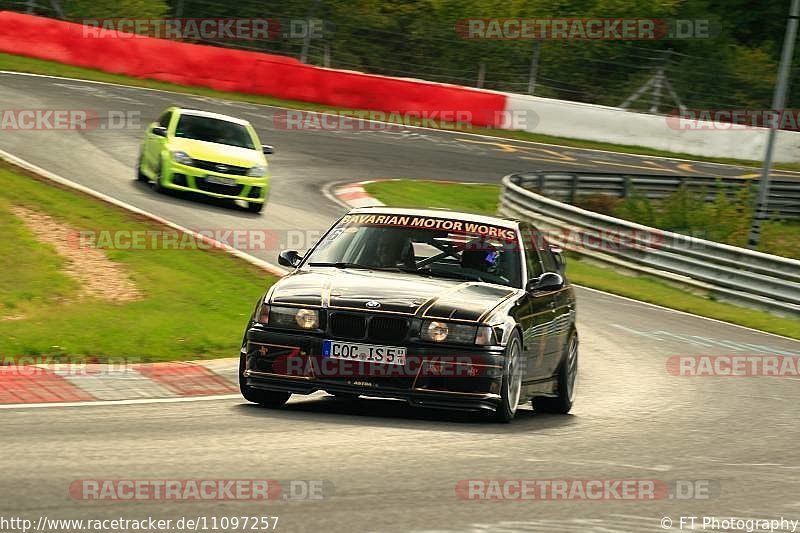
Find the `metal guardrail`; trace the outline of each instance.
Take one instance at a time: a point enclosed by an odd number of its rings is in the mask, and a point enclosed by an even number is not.
[[[632,271],[651,275],[711,294],[717,298],[790,316],[800,316],[800,261],[758,252],[652,228],[583,209],[547,197],[532,190],[539,189],[539,173],[507,175],[503,180],[500,211],[503,215],[531,221],[555,244],[597,261]]]
[[[751,186],[752,198],[756,197],[759,184],[755,180],[733,177],[693,176],[679,176],[601,172],[574,172],[539,171],[520,174],[525,177],[526,187],[534,189],[549,197],[560,198],[572,203],[581,195],[603,194],[619,198],[627,197],[633,190],[651,199],[661,199],[673,193],[682,186],[695,193],[705,194],[706,200],[713,200],[720,190],[731,196],[741,190],[743,185]],[[800,179],[771,178],[768,211],[774,218],[787,219],[800,219]]]

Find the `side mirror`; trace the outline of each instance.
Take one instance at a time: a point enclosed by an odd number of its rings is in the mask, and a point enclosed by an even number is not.
[[[297,267],[300,263],[303,257],[295,250],[284,250],[279,253],[278,259],[278,263],[283,266],[292,267]]]
[[[165,127],[161,126],[155,126],[151,129],[151,133],[154,135],[162,137],[167,137],[167,130]]]
[[[559,290],[564,287],[564,278],[560,274],[553,272],[545,272],[538,277],[530,279],[526,285],[526,289],[529,293],[542,292],[547,292]]]
[[[274,150],[273,146],[267,145],[262,145],[262,150],[263,154],[268,155],[274,154]]]

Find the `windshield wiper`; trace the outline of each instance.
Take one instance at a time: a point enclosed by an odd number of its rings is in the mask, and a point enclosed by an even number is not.
[[[357,269],[378,270],[384,270],[395,271],[400,269],[388,267],[380,267],[349,262],[339,262],[311,262],[307,264],[310,266],[332,267],[340,269],[351,268]]]
[[[334,268],[368,268],[366,267],[355,263],[345,262],[340,261],[338,262],[310,262],[308,266],[336,267]]]
[[[423,266],[418,268],[401,268],[402,272],[414,273],[430,277],[439,277],[455,279],[460,279],[472,281],[484,281],[481,276],[464,272],[452,271],[444,271],[438,270],[434,271],[430,266]]]

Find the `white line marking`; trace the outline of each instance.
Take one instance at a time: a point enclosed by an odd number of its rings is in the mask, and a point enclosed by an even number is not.
[[[53,407],[93,407],[102,406],[125,405],[155,404],[164,403],[177,403],[239,399],[245,401],[240,394],[228,394],[226,395],[187,397],[165,398],[139,399],[90,401],[76,402],[31,403],[23,404],[4,404],[0,405],[0,410],[15,409],[33,409]]]
[[[640,470],[645,470],[661,472],[667,472],[672,470],[672,467],[668,465],[662,465],[646,466],[624,463],[619,463],[607,461],[592,460],[582,461],[561,461],[549,459],[544,459],[528,458],[523,460],[527,462],[532,462],[552,464],[555,463],[577,466],[600,466],[619,467]]]
[[[691,317],[698,318],[730,326],[747,330],[753,332],[776,337],[797,343],[799,340],[778,334],[772,333],[717,319],[694,314],[680,310],[673,309],[648,302],[636,300],[631,298],[611,293],[605,292],[601,290],[576,284],[572,284],[579,288],[624,300],[638,304],[656,308],[678,314],[686,315]]]
[[[758,167],[744,166],[712,162],[700,159],[696,160],[665,156],[660,156],[576,147],[533,141],[514,139],[470,132],[466,132],[403,124],[404,127],[429,131],[433,131],[453,135],[465,135],[507,142],[513,142],[595,153],[611,154],[636,158],[644,158],[695,163],[741,169],[758,169]],[[0,70],[0,74],[4,74],[37,77],[74,81],[133,89],[167,93],[191,97],[198,97],[199,95],[183,92],[106,82],[23,72]],[[287,107],[276,105],[246,102],[252,105],[283,110],[296,110],[300,108]],[[234,103],[238,101],[212,97],[202,97],[208,100],[218,101],[224,103]],[[367,122],[390,125],[398,125],[396,123],[367,119],[362,119]],[[331,113],[322,111],[302,110],[308,112],[328,116],[337,116]],[[798,171],[781,171],[782,172],[800,175]]]

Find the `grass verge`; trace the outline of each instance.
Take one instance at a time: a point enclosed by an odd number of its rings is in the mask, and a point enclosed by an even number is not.
[[[115,74],[22,56],[0,53],[0,70],[4,70],[65,77],[97,81],[178,92],[195,95],[312,111],[335,111],[342,114],[361,111],[307,102],[287,100],[265,96],[219,91],[201,87],[191,87],[153,80]],[[481,127],[459,128],[454,126],[447,126],[448,130],[487,135],[514,140],[529,141],[578,148],[602,150],[636,155],[675,158],[751,167],[761,167],[759,161],[730,158],[711,158],[682,153],[665,151],[642,146],[634,146],[559,137],[522,131],[513,131]],[[800,164],[792,163],[775,163],[774,168],[783,170],[800,171]]]
[[[64,261],[51,246],[40,243],[10,211],[11,206],[21,206],[46,214],[78,231],[113,232],[173,232],[167,228],[91,198],[36,179],[0,163],[0,246],[0,359],[35,356],[72,361],[128,358],[132,361],[164,361],[237,356],[244,325],[258,297],[275,278],[221,250],[205,250],[195,246],[137,246],[103,250],[106,257],[121,266],[144,295],[140,300],[121,303],[81,294],[80,284],[62,272]]]
[[[664,282],[657,278],[645,275],[627,275],[571,257],[567,264],[567,270],[570,280],[574,283],[670,308],[790,337],[800,340],[800,320],[780,317],[764,312],[713,300],[696,295]],[[492,215],[496,213],[500,189],[498,185],[481,185],[441,183],[405,180],[389,180],[369,183],[364,186],[368,193],[388,205],[408,207],[444,207],[456,210]]]

